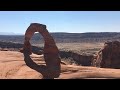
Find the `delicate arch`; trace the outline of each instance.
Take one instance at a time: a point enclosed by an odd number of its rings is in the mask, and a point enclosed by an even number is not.
[[[45,63],[46,61],[46,66],[48,70],[50,73],[48,73],[52,76],[57,77],[60,75],[60,70],[61,68],[60,63],[61,61],[59,55],[59,51],[52,36],[50,34],[46,28],[46,25],[41,24],[37,23],[32,23],[27,29],[25,33],[25,37],[23,50],[25,53],[26,51],[28,55],[32,54],[32,51],[30,41],[31,37],[33,36],[35,32],[39,32],[43,37],[45,42],[44,45],[44,50],[43,48]],[[25,61],[28,66],[31,67],[29,63],[28,65],[26,61]]]

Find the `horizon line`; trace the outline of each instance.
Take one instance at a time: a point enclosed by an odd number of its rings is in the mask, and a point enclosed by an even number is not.
[[[78,34],[76,33],[80,34],[81,33],[81,34],[84,33],[120,33],[120,32],[79,32],[80,33],[76,32],[48,32],[51,33],[73,33]],[[0,32],[0,35],[20,35],[24,35],[24,33],[20,33],[8,32]],[[36,32],[34,33],[38,33],[40,32]],[[4,34],[1,34],[2,33]],[[5,34],[5,33],[6,33],[7,34]]]

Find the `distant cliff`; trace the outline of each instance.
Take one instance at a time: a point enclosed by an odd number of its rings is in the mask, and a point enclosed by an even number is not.
[[[54,38],[57,43],[72,43],[76,42],[74,43],[79,42],[104,42],[110,40],[110,41],[115,40],[116,40],[120,41],[120,33],[116,32],[100,32],[98,33],[51,33],[51,34]],[[24,35],[0,35],[0,41],[5,41],[23,43],[24,37]],[[35,33],[35,34],[32,38],[31,42],[35,43],[36,44],[43,43],[44,41],[42,37],[42,36],[39,35],[39,33]]]

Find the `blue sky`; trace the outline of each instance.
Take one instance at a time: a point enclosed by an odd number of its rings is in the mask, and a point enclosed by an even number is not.
[[[75,33],[92,32],[120,32],[120,11],[0,11],[0,32],[9,32],[20,33],[24,34],[27,28],[30,24],[31,23],[39,23],[47,25],[47,30],[48,28],[49,32],[66,32]]]

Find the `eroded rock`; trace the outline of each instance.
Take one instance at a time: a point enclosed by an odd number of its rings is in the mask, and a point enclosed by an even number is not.
[[[37,23],[34,23],[30,24],[30,25],[26,31],[25,36],[25,38],[23,50],[20,51],[24,53],[24,51],[28,53],[28,55],[31,55],[32,53],[30,41],[31,37],[33,36],[35,32],[38,32],[43,36],[44,40],[45,44],[44,42],[44,47],[43,51],[44,57],[46,63],[46,67],[47,67],[49,74],[48,72],[49,76],[48,74],[49,79],[50,77],[54,78],[59,77],[60,73],[61,66],[60,65],[61,60],[60,59],[59,55],[59,51],[52,36],[50,34],[46,28],[46,25],[41,24]],[[28,65],[30,65],[29,63]]]
[[[94,59],[94,66],[98,66],[104,68],[120,68],[120,42],[118,41],[113,41],[109,42],[105,42],[104,47],[98,52],[98,56],[97,54],[95,61]]]

